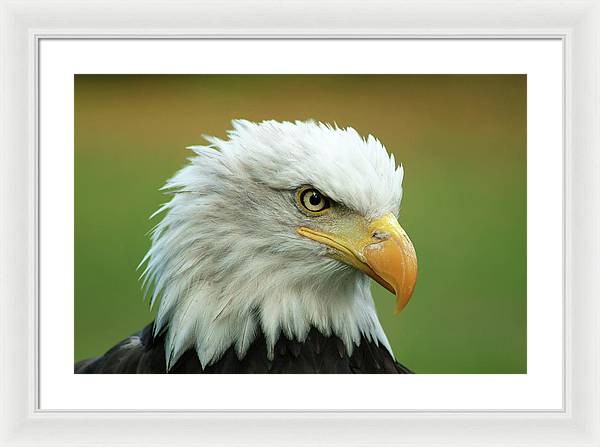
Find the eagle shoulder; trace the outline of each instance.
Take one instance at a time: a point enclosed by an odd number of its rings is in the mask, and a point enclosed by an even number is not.
[[[152,322],[140,331],[128,337],[117,344],[104,354],[94,358],[83,360],[75,364],[75,373],[84,374],[145,374],[166,373],[165,367],[164,346],[155,344],[155,338],[153,335],[154,324]]]

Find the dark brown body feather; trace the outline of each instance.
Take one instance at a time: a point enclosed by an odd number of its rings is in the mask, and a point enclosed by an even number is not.
[[[268,360],[264,336],[260,334],[251,345],[247,353],[242,359],[238,358],[233,348],[229,348],[218,361],[203,369],[195,352],[192,348],[184,353],[168,373],[223,373],[227,374],[248,373],[412,373],[407,368],[396,362],[385,347],[363,338],[358,346],[354,348],[352,355],[348,357],[343,341],[334,335],[326,336],[312,327],[306,340],[302,342],[288,339],[282,335],[276,344],[273,360]],[[75,366],[75,373],[159,374],[166,373],[165,351],[164,347],[165,339],[164,333],[153,337],[153,323],[138,333],[122,341],[102,356],[78,362]]]

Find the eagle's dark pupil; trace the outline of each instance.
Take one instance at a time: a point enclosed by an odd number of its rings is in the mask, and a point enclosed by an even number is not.
[[[318,193],[314,192],[313,192],[310,197],[309,200],[310,204],[314,206],[320,205],[321,199]]]

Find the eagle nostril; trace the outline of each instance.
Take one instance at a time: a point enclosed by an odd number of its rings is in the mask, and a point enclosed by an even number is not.
[[[377,230],[372,233],[372,238],[373,238],[379,241],[383,241],[388,239],[390,238],[390,234],[384,231],[378,230]]]

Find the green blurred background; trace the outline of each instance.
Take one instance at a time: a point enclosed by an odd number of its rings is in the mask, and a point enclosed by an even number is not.
[[[154,319],[147,302],[143,300],[136,268],[149,246],[148,233],[155,223],[147,217],[169,198],[158,190],[192,154],[184,147],[202,142],[202,133],[224,137],[232,119],[318,120],[356,128],[360,133],[376,135],[405,167],[404,195],[400,222],[413,240],[419,259],[419,277],[412,301],[398,317],[393,314],[394,297],[374,284],[375,298],[380,318],[398,359],[418,373],[526,373],[526,75],[251,75],[76,75],[75,86],[75,360],[98,355]]]

